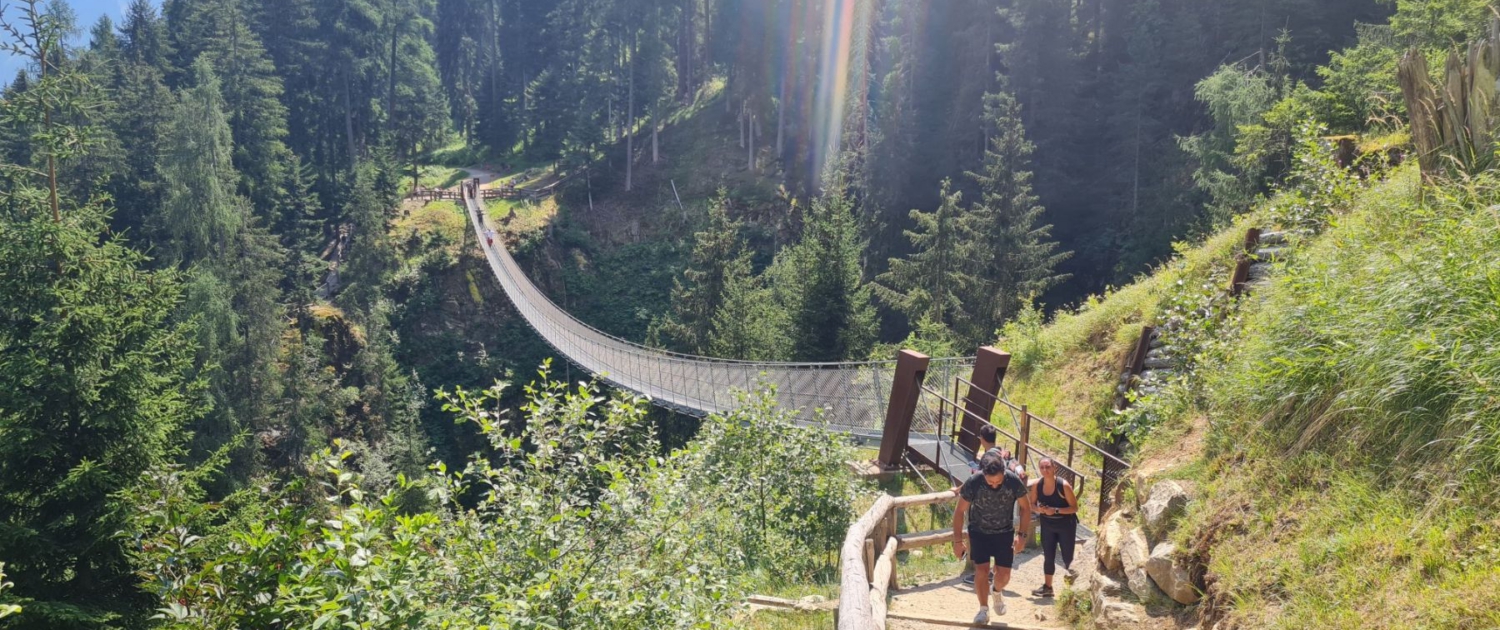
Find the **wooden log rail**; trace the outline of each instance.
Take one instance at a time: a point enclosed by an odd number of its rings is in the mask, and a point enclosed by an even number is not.
[[[928,494],[898,497],[882,494],[876,501],[849,529],[840,551],[841,577],[839,606],[836,612],[836,627],[840,630],[886,630],[887,600],[890,589],[897,586],[896,555],[901,550],[933,545],[952,540],[951,532],[928,532],[917,535],[897,535],[900,510],[953,501],[957,498],[953,492],[945,490]]]

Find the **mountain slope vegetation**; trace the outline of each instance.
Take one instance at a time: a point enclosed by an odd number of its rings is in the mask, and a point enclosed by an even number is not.
[[[1446,53],[1484,37],[1497,7],[1489,0],[164,0],[132,0],[120,16],[81,26],[65,1],[0,3],[0,49],[24,66],[0,93],[0,628],[483,627],[755,628],[737,606],[750,591],[828,595],[844,527],[871,488],[852,480],[844,438],[799,426],[763,392],[748,392],[739,411],[692,419],[587,381],[525,326],[496,284],[459,207],[411,194],[481,174],[557,188],[547,199],[498,201],[489,209],[529,275],[562,307],[610,334],[670,350],[739,359],[821,361],[888,360],[899,346],[954,357],[995,342],[1015,354],[1007,395],[1131,458],[1138,475],[1123,504],[1161,477],[1191,481],[1198,496],[1170,533],[1204,600],[1189,610],[1150,600],[1153,619],[1241,627],[1496,626],[1495,477],[1500,474],[1494,345],[1498,288],[1493,69]],[[1146,324],[1160,325],[1179,371],[1116,408],[1120,359]],[[1287,245],[1245,296],[1226,292],[1248,228],[1278,231]]]

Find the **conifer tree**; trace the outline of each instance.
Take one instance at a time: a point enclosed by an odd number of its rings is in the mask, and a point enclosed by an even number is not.
[[[188,377],[193,348],[191,325],[170,319],[182,292],[176,272],[145,270],[146,258],[106,232],[103,204],[55,194],[49,171],[35,168],[33,156],[18,164],[5,157],[0,163],[6,182],[0,201],[12,211],[0,221],[0,331],[0,553],[25,612],[5,622],[7,628],[77,629],[142,624],[155,603],[139,589],[127,555],[129,543],[118,536],[129,508],[120,502],[118,493],[135,483],[148,467],[168,461],[180,448],[183,426],[201,413],[196,383]],[[0,104],[0,122],[41,121],[56,113],[51,132],[32,146],[65,166],[74,157],[51,143],[92,137],[88,124],[90,84],[72,65],[60,59],[63,26],[28,2],[28,29],[5,29],[22,40],[7,42],[54,64],[26,90],[38,89],[46,101],[10,94]],[[51,210],[55,198],[66,212]]]
[[[167,145],[170,149],[162,164],[166,199],[156,223],[163,240],[159,245],[173,263],[181,265],[188,278],[181,317],[200,321],[197,368],[207,381],[214,410],[196,425],[192,456],[203,457],[249,431],[268,416],[280,386],[274,368],[284,327],[279,288],[285,256],[273,237],[251,216],[248,201],[235,191],[240,178],[231,160],[234,148],[219,81],[206,54],[193,63],[194,82],[181,95],[168,126]],[[251,453],[244,447],[235,451],[231,476],[241,477],[251,471]]]
[[[879,276],[871,286],[877,298],[905,316],[912,324],[924,320],[950,327],[956,323],[954,317],[960,308],[957,292],[962,274],[962,254],[959,250],[959,225],[964,217],[961,192],[952,190],[952,180],[945,179],[941,185],[939,206],[933,213],[913,209],[910,215],[915,228],[905,232],[914,252],[905,259],[891,258],[888,271]]]
[[[165,32],[165,26],[158,13],[154,4],[149,0],[132,0],[126,11],[125,21],[121,28],[121,36],[124,53],[130,60],[164,71],[168,68],[168,59],[171,53]]]
[[[366,162],[356,169],[353,187],[348,194],[343,213],[344,220],[352,231],[350,251],[340,272],[340,281],[343,287],[337,301],[342,305],[354,309],[368,309],[380,299],[381,286],[395,269],[397,263],[395,250],[387,234],[388,220],[394,209],[394,199],[387,183],[392,178],[384,174],[389,172],[388,163]]]
[[[876,322],[869,287],[863,282],[861,260],[864,244],[860,238],[852,201],[838,185],[811,203],[800,240],[781,253],[788,273],[776,279],[781,289],[786,291],[785,304],[790,322],[793,358],[805,361],[834,361],[866,358],[875,340]]]
[[[283,170],[290,159],[290,152],[284,142],[287,132],[287,107],[282,103],[283,83],[239,0],[193,0],[171,3],[175,9],[170,27],[174,52],[180,64],[190,68],[199,58],[206,58],[218,79],[234,145],[233,160],[240,177],[236,189],[250,201],[258,216],[270,217],[280,212],[275,206],[284,177]]]
[[[126,233],[138,241],[148,236],[145,229],[147,218],[158,212],[162,205],[163,187],[160,167],[173,96],[165,85],[169,51],[161,19],[149,0],[134,0],[127,9],[125,19],[119,30],[120,59],[108,83],[113,105],[106,124],[121,148],[123,167],[108,179],[105,186],[114,200],[115,212],[110,223],[116,231]]]
[[[708,345],[709,355],[717,357],[764,361],[788,360],[791,356],[790,338],[786,335],[791,326],[786,309],[778,298],[776,290],[769,285],[779,268],[774,266],[761,276],[744,275],[733,277],[726,283],[721,307],[713,314]]]
[[[704,230],[696,233],[692,261],[680,280],[676,281],[672,293],[672,316],[661,325],[659,334],[684,351],[702,353],[708,350],[714,327],[714,315],[724,308],[728,289],[750,275],[750,259],[739,234],[740,223],[731,219],[728,212],[730,203],[727,190],[721,189],[709,206],[709,223]],[[731,355],[725,358],[744,358],[737,355]]]
[[[978,344],[990,341],[1000,326],[1020,312],[1021,307],[1067,278],[1055,269],[1070,253],[1057,251],[1058,245],[1050,236],[1051,226],[1041,224],[1044,211],[1032,189],[1029,158],[1034,146],[1025,138],[1016,101],[1007,93],[999,92],[986,95],[985,121],[991,138],[981,171],[968,173],[981,189],[981,198],[959,224],[964,270],[956,283],[963,293],[959,301],[964,310],[957,332],[968,342]]]
[[[207,59],[201,58],[193,65],[194,84],[182,93],[168,126],[162,167],[165,190],[165,200],[155,228],[163,236],[162,247],[180,261],[189,263],[210,257],[244,228],[248,217],[245,201],[236,194],[237,176],[232,164],[232,141],[219,82]]]

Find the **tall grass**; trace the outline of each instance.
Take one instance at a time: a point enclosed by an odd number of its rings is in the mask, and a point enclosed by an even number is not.
[[[1428,513],[1403,500],[1405,477],[1366,470],[1341,470],[1335,457],[1310,452],[1284,459],[1263,458],[1226,470],[1205,488],[1206,501],[1200,503],[1180,529],[1179,548],[1206,562],[1213,617],[1223,616],[1223,627],[1322,630],[1333,628],[1421,628],[1476,629],[1500,627],[1500,545],[1495,542],[1500,530],[1486,511],[1464,507]]]
[[[1428,479],[1492,504],[1500,500],[1500,490],[1493,482],[1500,473],[1500,256],[1500,179],[1490,176],[1421,189],[1415,169],[1406,169],[1366,192],[1358,202],[1359,210],[1336,220],[1328,234],[1305,250],[1266,293],[1257,313],[1249,319],[1240,353],[1209,382],[1218,408],[1261,427],[1276,446],[1293,453],[1311,449],[1325,450],[1355,460],[1424,471]]]

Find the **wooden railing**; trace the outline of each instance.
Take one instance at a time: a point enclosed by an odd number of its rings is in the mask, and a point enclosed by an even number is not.
[[[945,490],[928,494],[898,497],[882,494],[876,501],[849,529],[840,552],[841,572],[840,599],[836,614],[836,625],[839,630],[886,630],[887,598],[890,589],[897,586],[896,556],[899,552],[953,541],[952,531],[942,530],[902,535],[896,533],[900,510],[953,501],[957,498],[953,492]]]
[[[503,183],[497,187],[487,188],[479,187],[478,178],[467,180],[461,184],[477,191],[481,200],[507,199],[527,199],[536,200],[556,193],[559,187],[575,177],[586,169],[582,169],[567,174],[552,182],[539,188],[521,188],[509,183]],[[439,200],[450,200],[463,201],[462,188],[431,188],[419,187],[407,194],[406,198],[428,201]]]

